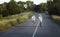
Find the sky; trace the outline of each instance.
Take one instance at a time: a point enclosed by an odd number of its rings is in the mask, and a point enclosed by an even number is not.
[[[38,5],[38,4],[42,3],[46,3],[48,1],[46,0],[30,0],[34,2],[34,4]],[[9,2],[11,0],[0,0],[0,4],[4,2]],[[28,0],[15,0],[16,2],[21,1],[26,2]]]

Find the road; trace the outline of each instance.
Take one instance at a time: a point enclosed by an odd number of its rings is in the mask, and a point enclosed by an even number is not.
[[[34,36],[35,37],[60,37],[60,26],[59,26],[48,17],[45,13],[41,13],[43,17],[43,21],[41,27],[40,26],[38,23],[39,21],[38,17],[39,15],[38,14],[40,13],[35,13],[36,18],[35,23],[36,24],[32,24],[31,19],[30,19],[26,22],[22,24],[17,25],[19,26],[14,27],[11,29],[5,32],[0,32],[0,37],[33,37],[34,34]],[[37,31],[36,28],[37,27]],[[36,30],[36,32],[34,31]],[[34,33],[35,32],[35,36]],[[37,25],[38,25],[39,26],[37,26]]]

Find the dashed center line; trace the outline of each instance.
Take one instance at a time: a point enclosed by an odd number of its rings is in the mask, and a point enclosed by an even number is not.
[[[35,37],[35,35],[37,31],[39,25],[39,21],[36,27],[32,36],[33,37]]]

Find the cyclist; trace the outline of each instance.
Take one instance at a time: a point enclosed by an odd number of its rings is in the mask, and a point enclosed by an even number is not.
[[[35,15],[33,15],[31,19],[33,24],[35,24]]]
[[[39,22],[40,26],[41,27],[42,22],[43,18],[41,14],[39,14],[39,20],[40,24]]]

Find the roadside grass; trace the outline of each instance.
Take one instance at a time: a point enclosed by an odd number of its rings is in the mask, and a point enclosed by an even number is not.
[[[13,15],[6,17],[5,17],[1,20],[0,21],[0,32],[6,31],[7,30],[13,27],[14,26],[15,26],[22,23],[28,21],[26,20],[30,19],[33,14],[32,12],[24,12],[22,13]]]
[[[59,26],[60,24],[60,16],[55,15],[51,15],[52,20],[54,20]]]

